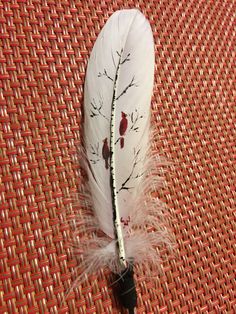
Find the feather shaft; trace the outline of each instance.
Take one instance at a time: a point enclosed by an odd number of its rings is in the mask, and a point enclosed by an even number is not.
[[[117,241],[117,246],[120,263],[123,269],[127,267],[125,252],[125,247],[121,223],[121,219],[118,208],[117,199],[117,190],[115,176],[116,171],[115,158],[115,133],[116,123],[115,125],[116,117],[116,112],[115,107],[116,109],[117,94],[116,96],[117,88],[117,83],[119,76],[120,64],[121,66],[122,51],[119,57],[118,64],[115,76],[114,82],[111,113],[111,126],[110,124],[111,134],[110,140],[111,156],[110,158],[111,162],[111,187],[112,199],[113,213],[114,225]]]

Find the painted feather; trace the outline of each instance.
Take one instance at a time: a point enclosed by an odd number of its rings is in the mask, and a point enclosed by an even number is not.
[[[90,236],[85,240],[84,252],[83,270],[86,274],[107,267],[116,274],[132,274],[134,265],[142,265],[148,268],[160,262],[160,256],[158,246],[162,243],[169,243],[169,236],[163,224],[163,207],[160,201],[152,196],[151,192],[161,185],[163,180],[158,171],[162,163],[160,157],[154,154],[152,145],[153,135],[151,128],[151,100],[154,78],[154,44],[151,28],[145,17],[137,9],[116,11],[108,20],[98,37],[93,48],[88,64],[85,82],[83,144],[84,150],[83,167],[87,173],[86,196],[84,187],[81,196],[84,200],[83,205],[86,209],[83,221],[78,227],[77,234],[81,231],[84,223]]]

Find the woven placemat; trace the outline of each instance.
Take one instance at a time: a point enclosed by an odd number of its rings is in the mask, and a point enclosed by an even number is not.
[[[72,159],[80,142],[81,110],[86,65],[95,39],[110,15],[118,9],[138,7],[149,19],[154,34],[156,58],[155,85],[152,103],[155,126],[160,138],[156,149],[172,161],[173,165],[167,175],[168,186],[157,193],[169,207],[173,217],[170,223],[177,242],[176,255],[162,264],[162,273],[154,280],[146,280],[141,273],[137,273],[138,304],[137,313],[235,313],[235,222],[233,214],[235,207],[235,169],[234,165],[235,141],[235,21],[236,4],[235,0],[139,0],[90,0],[86,1],[72,0],[0,0],[0,161],[1,169],[0,202],[1,206],[0,247],[0,313],[123,313],[111,288],[111,274],[102,270],[75,288],[66,301],[62,303],[65,293],[76,277],[75,271],[78,265],[70,249],[65,244],[71,236],[70,224],[63,222],[63,211],[74,213],[69,196],[76,192],[80,179],[77,174],[78,165]]]

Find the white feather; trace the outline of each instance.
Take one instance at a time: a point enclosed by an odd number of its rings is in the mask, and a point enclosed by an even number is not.
[[[92,235],[85,243],[86,247],[84,251],[84,266],[85,272],[91,272],[103,267],[108,267],[114,272],[120,273],[130,263],[153,264],[158,263],[160,256],[156,247],[161,243],[169,243],[169,237],[163,222],[164,213],[163,206],[159,200],[152,197],[151,191],[160,185],[164,179],[159,175],[158,170],[163,163],[159,156],[155,156],[151,145],[153,133],[150,126],[150,119],[151,109],[150,105],[154,78],[154,46],[151,28],[145,17],[137,9],[116,11],[109,19],[97,38],[89,60],[86,74],[84,104],[84,138],[85,160],[84,164],[88,178],[88,183],[87,187],[90,192],[90,196],[85,198],[86,208],[93,210],[94,215],[88,214],[83,219]],[[110,151],[109,158],[107,152],[107,145]],[[122,120],[123,127],[119,128]],[[152,232],[147,231],[148,226]]]

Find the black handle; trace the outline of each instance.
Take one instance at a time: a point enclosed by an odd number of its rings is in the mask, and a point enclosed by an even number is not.
[[[134,308],[136,307],[137,303],[137,295],[135,286],[134,277],[133,267],[131,265],[125,269],[119,276],[119,281],[118,279],[119,286],[119,290],[120,300],[123,306],[128,309],[130,314],[134,313]]]

